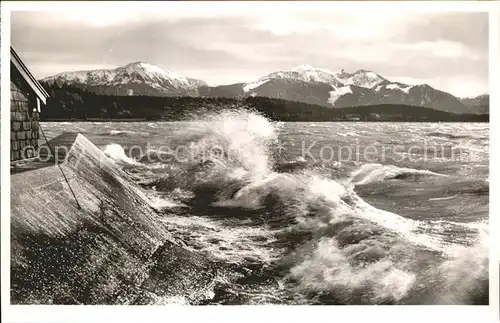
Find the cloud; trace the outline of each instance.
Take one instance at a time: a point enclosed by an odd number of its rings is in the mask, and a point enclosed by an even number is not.
[[[488,37],[489,15],[487,12],[447,12],[449,13],[430,14],[425,17],[418,18],[414,17],[408,20],[406,24],[401,25],[396,31],[394,36],[394,40],[399,42],[410,43],[424,41],[440,41],[445,40],[462,43],[464,46],[482,51],[487,51],[489,36]]]
[[[227,7],[216,3],[205,3],[194,6],[172,3],[163,5],[170,10],[154,10],[154,6],[144,13],[127,10],[96,11],[97,4],[84,10],[67,12],[47,12],[42,15],[31,12],[13,12],[12,17],[12,44],[38,78],[69,70],[90,68],[94,66],[114,67],[141,60],[187,76],[203,79],[212,85],[251,81],[273,71],[288,69],[305,63],[333,70],[354,71],[360,69],[370,69],[390,79],[394,77],[417,80],[457,95],[462,95],[461,91],[487,92],[488,86],[488,17],[486,13],[454,12],[428,13],[418,10],[397,10],[398,6],[385,5],[385,9],[362,10],[351,4],[348,10],[341,10],[333,3],[312,3],[308,6],[290,2],[285,5],[281,3],[278,10],[277,4],[230,3]]]
[[[311,33],[321,28],[321,25],[317,23],[309,21],[295,21],[290,18],[276,17],[275,19],[271,19],[255,24],[251,29],[258,30],[262,30],[269,31],[273,34],[279,36],[283,35],[298,34],[306,34]]]
[[[415,51],[420,53],[420,55],[425,55],[437,57],[442,58],[463,58],[469,60],[477,60],[481,59],[481,53],[472,48],[468,47],[463,43],[455,41],[445,40],[439,40],[435,41],[421,41],[413,43],[408,44],[401,44],[394,46],[398,49],[405,51]]]

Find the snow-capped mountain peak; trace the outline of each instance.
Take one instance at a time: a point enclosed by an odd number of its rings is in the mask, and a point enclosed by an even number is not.
[[[144,62],[141,61],[137,62],[131,63],[121,67],[117,68],[117,70],[123,70],[129,73],[138,73],[144,76],[153,78],[157,77],[158,78],[164,78],[179,82],[179,83],[183,83],[187,85],[189,83],[188,78],[185,77],[173,72],[163,70],[162,68],[156,65],[151,64]]]
[[[248,83],[243,87],[244,91],[247,92],[252,90],[272,80],[297,81],[304,82],[308,82],[325,83],[334,86],[342,86],[337,79],[334,73],[326,69],[320,68],[316,68],[309,64],[304,64],[285,71],[279,71],[271,73],[265,76],[254,82]]]
[[[174,90],[180,91],[197,89],[196,88],[207,84],[202,81],[189,78],[170,71],[166,71],[159,66],[141,61],[137,61],[112,69],[104,69],[85,71],[68,72],[59,74],[42,79],[43,82],[50,83],[54,82],[79,84],[86,87],[110,87],[114,86],[127,87],[131,87],[146,86],[152,88],[156,92],[168,92]]]
[[[119,69],[123,69],[129,71],[136,71],[145,72],[153,74],[163,74],[167,72],[160,67],[156,65],[150,64],[143,61],[138,61],[136,62],[130,63],[118,68]]]
[[[368,70],[361,69],[353,73],[348,73],[343,70],[335,75],[338,77],[336,78],[345,85],[354,85],[360,87],[368,88],[371,89],[387,80],[376,73]]]
[[[316,68],[309,64],[302,64],[291,69],[290,71],[301,73],[308,72],[321,72],[330,74],[334,74],[334,73],[326,69],[322,68]]]
[[[372,88],[386,81],[386,79],[371,71],[361,69],[353,73],[348,73],[343,70],[339,72],[335,73],[330,70],[323,68],[316,68],[309,64],[304,64],[285,71],[279,71],[271,73],[254,82],[246,84],[243,88],[246,93],[272,80],[298,81],[305,82],[311,82],[324,83],[329,85],[334,89],[352,85],[371,89]]]

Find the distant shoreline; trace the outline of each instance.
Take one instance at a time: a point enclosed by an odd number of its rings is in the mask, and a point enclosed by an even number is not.
[[[293,122],[489,122],[489,114],[459,114],[427,107],[413,106],[398,104],[365,105],[340,108],[328,108],[324,106],[295,101],[264,97],[248,97],[242,100],[233,98],[219,97],[163,97],[141,96],[120,96],[102,95],[84,91],[61,89],[49,89],[52,94],[41,113],[40,118],[45,121],[80,122],[137,122],[176,121],[190,120],[194,116],[199,117],[208,114],[219,113],[223,111],[241,110],[252,111],[261,115],[272,121]]]
[[[470,121],[466,120],[444,121],[426,121],[388,120],[371,120],[367,121],[361,120],[332,120],[310,121],[289,121],[271,120],[274,122],[301,123],[300,122],[310,123],[313,122],[332,122],[345,123],[350,122],[357,123],[491,123],[488,121]],[[159,120],[137,119],[99,119],[94,118],[90,119],[52,119],[40,120],[40,122],[106,122],[121,122],[125,123],[130,122],[181,122],[192,121],[190,120]]]
[[[39,121],[42,122],[143,122],[162,121],[160,120],[149,120],[145,118],[141,118],[121,119],[115,119],[109,118],[111,119],[103,118],[96,118],[78,119],[70,118],[72,119],[58,118],[50,118],[48,119],[44,119]]]

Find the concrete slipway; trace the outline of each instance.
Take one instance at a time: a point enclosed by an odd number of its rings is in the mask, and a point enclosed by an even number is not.
[[[139,188],[127,179],[127,175],[114,164],[94,145],[81,134],[67,134],[58,139],[69,144],[71,148],[61,166],[82,208],[79,208],[59,167],[55,165],[38,165],[29,170],[12,174],[11,182],[11,304],[146,304],[168,302],[182,294],[185,301],[195,303],[209,296],[216,273],[215,265],[198,255],[186,249],[182,242],[169,234]]]

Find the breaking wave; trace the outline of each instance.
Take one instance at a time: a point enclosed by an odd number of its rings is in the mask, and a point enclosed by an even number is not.
[[[151,133],[147,132],[144,132],[128,130],[118,130],[112,129],[112,130],[100,133],[99,135],[104,136],[122,137],[141,136],[147,136]]]
[[[132,158],[126,155],[125,151],[121,145],[117,144],[110,144],[106,146],[104,150],[104,154],[111,159],[118,163],[125,164],[134,165],[138,163]]]
[[[488,137],[481,136],[465,135],[458,135],[449,133],[437,132],[430,132],[432,133],[428,133],[427,136],[432,137],[444,138],[449,139],[487,139]]]
[[[405,179],[416,178],[424,176],[445,176],[447,175],[440,174],[427,170],[423,170],[408,168],[401,168],[393,165],[371,164],[364,164],[358,169],[352,172],[351,177],[351,182],[356,185],[363,185],[380,182],[390,179]]]
[[[278,133],[276,126],[260,115],[251,112],[231,111],[204,116],[175,133],[169,144],[181,144],[189,148],[187,158],[162,163],[159,158],[129,159],[119,145],[108,145],[104,151],[109,158],[136,168],[132,174],[143,188],[150,191],[152,206],[160,212],[169,230],[182,238],[187,246],[215,261],[224,263],[238,272],[237,279],[228,278],[221,283],[213,299],[224,299],[242,303],[269,302],[270,298],[261,295],[277,295],[273,302],[316,304],[400,304],[421,302],[454,304],[482,302],[487,291],[487,230],[476,230],[476,245],[461,246],[445,241],[440,234],[425,233],[428,224],[375,208],[355,193],[354,186],[394,179],[403,180],[424,176],[446,176],[431,171],[376,164],[366,164],[351,172],[333,175],[307,165],[284,172],[276,171],[279,157],[274,154]],[[159,152],[149,151],[150,158]],[[446,225],[434,222],[433,226]]]

